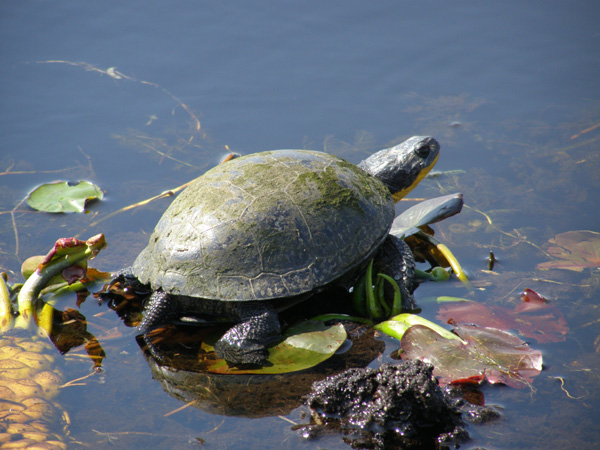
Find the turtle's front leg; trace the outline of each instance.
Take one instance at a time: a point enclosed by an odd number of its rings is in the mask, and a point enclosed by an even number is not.
[[[415,270],[415,266],[414,257],[410,248],[403,240],[393,235],[389,235],[382,245],[376,257],[376,263],[379,270],[393,278],[398,284],[400,288],[402,297],[402,308],[405,310],[412,310],[416,309],[416,302],[412,294],[416,286],[414,282]]]
[[[142,320],[138,326],[138,330],[142,332],[148,332],[162,325],[168,324],[180,318],[182,310],[180,303],[177,301],[168,301],[168,295],[160,289],[154,292],[153,292],[144,308]]]
[[[242,321],[231,328],[219,339],[215,345],[215,351],[218,358],[225,359],[229,364],[240,366],[251,366],[264,365],[267,355],[267,351],[266,346],[280,336],[281,332],[278,315],[276,310],[268,306],[264,306],[250,314],[246,315],[241,319]]]

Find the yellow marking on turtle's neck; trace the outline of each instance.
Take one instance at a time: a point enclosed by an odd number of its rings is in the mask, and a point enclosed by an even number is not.
[[[420,182],[431,170],[435,165],[439,157],[439,152],[435,159],[429,166],[422,169],[420,173],[412,184],[406,188],[392,194],[394,202],[398,202],[414,189]]]

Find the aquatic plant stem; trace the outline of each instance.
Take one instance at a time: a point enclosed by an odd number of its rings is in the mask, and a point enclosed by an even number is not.
[[[377,321],[383,318],[383,312],[380,307],[380,306],[376,300],[374,291],[373,286],[373,260],[371,260],[366,270],[365,291],[367,303],[367,308],[369,316],[373,319]]]
[[[397,282],[391,277],[382,273],[378,273],[378,277],[389,282],[392,286],[394,293],[394,297],[391,311],[391,315],[394,316],[402,312],[402,300],[401,291]]]
[[[4,277],[0,276],[0,333],[4,333],[5,331],[10,330],[13,326],[13,312],[8,289]]]
[[[35,305],[40,292],[53,277],[69,267],[80,264],[94,257],[106,244],[103,234],[99,234],[91,238],[87,241],[69,241],[59,240],[47,256],[48,261],[44,260],[22,286],[17,299],[19,316],[15,319],[14,327],[18,328],[30,328],[34,319]]]

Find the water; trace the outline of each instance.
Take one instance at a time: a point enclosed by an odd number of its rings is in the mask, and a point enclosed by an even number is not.
[[[599,395],[597,387],[598,349],[597,268],[578,273],[534,270],[549,258],[537,249],[556,234],[572,230],[599,230],[599,128],[570,138],[600,122],[598,75],[600,67],[598,22],[600,11],[596,3],[501,2],[496,4],[469,2],[285,2],[129,2],[3,3],[0,7],[0,170],[24,173],[0,175],[0,266],[17,282],[20,262],[30,255],[45,253],[57,237],[105,233],[109,244],[93,264],[109,272],[131,263],[169,202],[168,198],[89,226],[113,211],[180,185],[212,166],[230,149],[244,153],[277,148],[321,148],[356,162],[377,149],[415,134],[432,134],[443,144],[437,171],[464,170],[462,174],[426,181],[410,195],[418,199],[455,191],[463,191],[468,209],[435,228],[439,235],[486,290],[480,301],[512,306],[524,286],[542,291],[565,312],[571,329],[565,343],[531,345],[544,351],[546,370],[536,378],[533,392],[486,387],[486,400],[504,405],[506,417],[498,423],[472,430],[476,444],[496,448],[591,448],[600,441],[594,419]],[[107,353],[104,376],[89,379],[86,385],[65,389],[58,399],[71,416],[73,438],[103,448],[110,439],[117,448],[183,446],[198,436],[213,448],[347,448],[337,436],[305,443],[282,418],[243,419],[207,414],[193,407],[167,417],[162,415],[183,405],[166,394],[152,377],[130,330],[115,317],[89,300],[81,308]],[[108,193],[105,201],[91,206],[91,214],[48,216],[17,208],[18,247],[9,213],[31,188],[45,181],[82,178],[94,181]],[[417,299],[440,294],[467,295],[458,285],[427,285],[417,291]],[[497,277],[481,272],[490,248],[498,256]],[[88,362],[65,362],[70,379],[88,373]],[[116,79],[105,72],[114,67],[129,78]],[[190,111],[198,116],[202,129],[198,131]],[[299,409],[287,418],[300,421]]]

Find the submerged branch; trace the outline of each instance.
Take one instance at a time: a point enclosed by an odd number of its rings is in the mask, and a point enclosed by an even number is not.
[[[130,81],[154,87],[161,90],[179,105],[183,109],[184,109],[192,121],[192,126],[195,131],[201,131],[201,124],[195,113],[184,103],[179,98],[163,87],[158,84],[151,82],[137,79],[120,72],[114,67],[110,67],[105,70],[99,68],[91,64],[84,62],[75,62],[63,60],[46,60],[44,61],[35,61],[39,64],[64,64],[82,68],[88,71],[96,72],[110,77],[116,80],[124,79]],[[194,139],[193,135],[189,139],[189,143]]]

